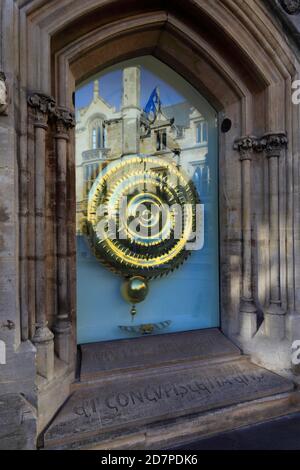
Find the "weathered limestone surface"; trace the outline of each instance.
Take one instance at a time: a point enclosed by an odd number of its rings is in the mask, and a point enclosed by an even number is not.
[[[20,133],[19,112],[19,85],[16,60],[18,48],[17,42],[18,30],[18,10],[14,2],[3,0],[0,5],[0,28],[1,32],[0,47],[0,197],[0,339],[5,345],[5,363],[0,365],[0,449],[11,448],[35,448],[36,429],[35,424],[36,418],[28,402],[35,403],[36,398],[35,387],[36,370],[35,365],[35,349],[29,341],[21,341],[20,307],[19,232],[19,157],[18,153]],[[27,398],[22,398],[21,394]]]
[[[287,29],[296,41],[300,46],[300,4],[299,0],[264,0],[268,8],[272,9],[279,20],[281,20],[286,29]]]
[[[252,164],[253,154],[256,150],[257,144],[257,139],[252,136],[244,136],[235,142],[234,148],[239,151],[242,169],[242,179],[243,183],[242,200],[242,208],[243,230],[242,236],[243,240],[243,268],[242,291],[240,306],[240,335],[242,338],[251,339],[257,331],[257,309],[253,297],[253,273],[252,250],[251,242],[252,236],[252,223],[251,219],[252,207],[251,186],[252,178],[252,173],[251,169]]]
[[[33,408],[20,394],[9,394],[5,395],[0,395],[0,450],[31,450],[36,448],[36,416]]]
[[[55,336],[54,345],[55,343],[55,351],[58,357],[63,361],[69,365],[72,356],[71,337],[70,304],[68,301],[68,273],[67,258],[68,254],[67,245],[67,233],[65,229],[67,222],[67,158],[69,135],[69,129],[75,126],[75,122],[74,117],[68,109],[58,108],[56,111],[56,134],[57,172],[57,216],[58,220],[57,235],[57,280],[58,302],[58,311],[54,326]]]
[[[58,443],[69,442],[95,434],[99,434],[118,429],[127,428],[135,429],[139,426],[146,424],[215,409],[293,390],[293,383],[264,369],[255,366],[245,359],[238,359],[220,364],[215,364],[154,373],[138,377],[132,376],[127,378],[104,383],[94,388],[87,388],[75,392],[63,408],[45,434],[46,445],[54,445]]]
[[[0,390],[1,394],[16,393],[23,393],[31,403],[36,404],[36,389],[35,382],[36,374],[35,359],[36,351],[32,343],[28,342],[24,342],[15,350],[9,347],[6,347],[6,364],[0,365]],[[0,338],[4,337],[2,328]]]
[[[84,381],[105,374],[112,374],[116,371],[122,371],[155,367],[172,363],[178,364],[184,361],[190,361],[230,357],[239,356],[240,352],[218,329],[189,332],[181,334],[172,334],[149,337],[144,337],[132,340],[123,340],[116,342],[106,342],[81,345],[82,356],[81,367],[81,380]]]

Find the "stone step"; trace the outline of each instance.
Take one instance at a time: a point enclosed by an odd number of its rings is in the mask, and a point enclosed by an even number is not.
[[[169,365],[176,364],[183,364],[193,362],[200,362],[210,360],[225,360],[240,356],[240,350],[234,345],[217,329],[202,330],[145,337],[133,339],[96,343],[81,345],[81,366],[80,383],[93,382],[99,378],[110,377],[115,377],[121,374],[127,374],[134,371],[142,370],[155,369]]]
[[[230,424],[231,417],[242,420],[243,413],[250,419],[258,421],[264,416],[264,409],[273,416],[278,405],[282,413],[288,407],[282,405],[282,400],[289,400],[294,391],[294,383],[274,373],[252,364],[246,357],[240,356],[222,363],[205,363],[196,366],[192,364],[177,369],[175,365],[167,372],[150,370],[142,376],[134,374],[109,381],[105,380],[92,387],[88,386],[74,392],[58,414],[44,435],[44,447],[53,449],[106,448],[145,448],[161,448],[168,442],[179,443],[185,429],[187,435],[207,427],[208,432],[212,427],[212,421],[217,426],[218,422]],[[212,419],[213,413],[217,413],[219,417]],[[246,410],[257,410],[257,415]],[[151,445],[151,435],[154,440]]]

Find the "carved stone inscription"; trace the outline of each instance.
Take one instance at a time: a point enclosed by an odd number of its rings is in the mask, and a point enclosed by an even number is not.
[[[74,432],[82,434],[106,431],[116,428],[140,425],[165,419],[221,407],[291,390],[294,386],[290,382],[270,372],[253,365],[244,359],[223,364],[177,371],[161,375],[151,375],[115,381],[103,384],[99,387],[76,391],[54,422],[46,434],[46,440],[51,441],[63,438],[73,438]]]
[[[137,368],[142,368],[159,364],[171,362],[179,362],[188,359],[205,359],[209,357],[216,357],[239,356],[240,352],[218,329],[186,332],[181,334],[172,334],[161,336],[157,336],[112,342],[107,342],[81,345],[82,355],[81,379],[86,379],[92,376],[108,371]]]

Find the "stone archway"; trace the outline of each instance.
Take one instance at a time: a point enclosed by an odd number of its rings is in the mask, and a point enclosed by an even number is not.
[[[292,169],[297,167],[298,144],[295,136],[299,118],[291,103],[291,81],[299,75],[299,64],[294,52],[283,40],[269,13],[260,1],[186,1],[183,9],[180,1],[160,1],[144,2],[142,9],[135,0],[124,3],[114,0],[87,0],[83,6],[80,0],[45,1],[33,0],[19,3],[19,7],[6,8],[6,14],[15,20],[20,32],[18,45],[20,82],[12,77],[15,67],[9,57],[4,62],[9,84],[19,91],[13,94],[13,102],[20,110],[20,114],[14,114],[12,125],[19,128],[20,202],[20,264],[16,271],[20,278],[20,333],[11,333],[10,341],[14,348],[33,339],[38,351],[37,371],[40,390],[34,399],[40,411],[39,429],[43,428],[69,393],[69,386],[74,376],[74,325],[76,321],[75,289],[74,206],[74,141],[72,131],[72,96],[75,86],[98,71],[118,61],[149,53],[175,69],[210,100],[223,116],[230,118],[233,123],[232,131],[221,136],[220,143],[222,330],[258,361],[275,368],[287,366],[290,333],[299,322],[300,304],[296,293],[299,282],[297,258],[299,254],[298,218],[297,181]],[[45,403],[55,396],[59,387],[64,390],[46,411]],[[19,323],[18,312],[11,315],[14,322]],[[276,353],[280,341],[281,361]],[[271,347],[265,349],[265,339]]]

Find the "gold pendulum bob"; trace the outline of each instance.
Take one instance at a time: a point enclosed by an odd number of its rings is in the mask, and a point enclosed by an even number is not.
[[[126,279],[122,285],[121,290],[122,295],[125,300],[132,305],[131,311],[132,321],[137,313],[136,304],[144,301],[148,293],[149,289],[148,282],[144,277],[140,276],[136,276]]]

